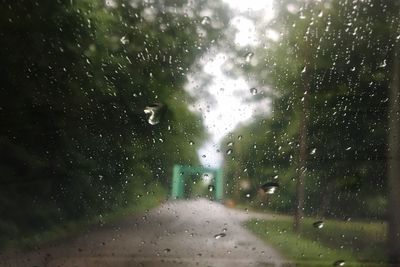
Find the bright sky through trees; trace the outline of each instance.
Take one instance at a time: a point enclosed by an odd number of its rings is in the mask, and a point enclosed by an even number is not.
[[[207,95],[212,97],[212,99],[199,97],[191,86],[196,86],[197,82],[195,77],[189,77],[188,91],[196,95],[196,101],[191,110],[201,112],[206,128],[210,134],[210,138],[198,151],[202,164],[213,167],[220,166],[222,162],[224,151],[219,151],[219,144],[222,138],[236,127],[238,124],[250,121],[253,116],[265,114],[269,109],[269,101],[253,102],[248,101],[251,96],[250,88],[253,87],[251,81],[242,76],[235,77],[229,76],[224,72],[229,60],[229,56],[220,51],[213,50],[203,57],[200,63],[203,67],[203,72],[212,77],[212,82],[206,87]],[[262,1],[258,0],[242,1],[238,0],[232,1],[225,0],[234,11],[235,16],[230,21],[231,26],[237,29],[234,39],[234,45],[239,47],[259,45],[262,42],[269,42],[277,39],[277,34],[274,32],[267,32],[263,40],[258,36],[254,21],[248,18],[252,12],[264,12],[264,20],[269,20],[274,16],[273,5],[273,1]]]

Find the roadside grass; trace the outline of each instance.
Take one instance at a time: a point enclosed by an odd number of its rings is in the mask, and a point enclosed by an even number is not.
[[[148,210],[157,206],[165,199],[167,194],[165,189],[160,188],[152,195],[148,195],[139,199],[132,205],[107,213],[100,217],[98,216],[88,219],[84,219],[68,222],[54,226],[50,229],[29,235],[22,238],[19,238],[0,244],[1,251],[10,250],[30,250],[53,242],[57,242],[61,240],[76,236],[86,231],[94,226],[106,224],[114,222],[128,216],[136,214],[141,214]]]
[[[324,226],[320,229],[313,227],[313,224],[316,220],[312,218],[304,218],[301,233],[298,235],[293,232],[292,227],[292,218],[280,216],[275,219],[266,221],[264,220],[253,219],[245,223],[247,228],[277,249],[283,256],[296,263],[296,266],[341,266],[338,261],[343,260],[346,266],[387,266],[385,256],[386,224],[383,222],[360,222],[332,220],[324,220]]]

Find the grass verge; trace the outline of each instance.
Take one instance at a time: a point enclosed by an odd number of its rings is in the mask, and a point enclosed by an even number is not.
[[[296,266],[341,266],[338,261],[343,260],[346,266],[386,266],[385,250],[386,226],[383,222],[346,222],[334,220],[325,220],[323,228],[319,229],[312,226],[316,219],[306,218],[303,221],[302,229],[300,234],[295,234],[292,230],[292,218],[279,216],[277,219],[268,221],[254,219],[246,222],[246,227],[268,243],[277,249],[283,256],[296,263]]]
[[[153,195],[148,195],[139,199],[133,204],[129,206],[107,213],[100,217],[95,217],[88,219],[84,219],[68,222],[54,226],[48,230],[36,233],[25,237],[12,240],[6,243],[1,244],[1,248],[3,251],[12,250],[30,250],[47,244],[53,242],[57,242],[64,239],[76,236],[90,229],[90,227],[114,222],[130,215],[143,213],[147,210],[157,206],[165,199],[167,194],[165,189],[159,187]]]

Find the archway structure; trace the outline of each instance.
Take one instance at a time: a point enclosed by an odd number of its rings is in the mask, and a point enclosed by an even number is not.
[[[222,201],[223,197],[223,174],[222,169],[218,168],[210,168],[198,166],[193,167],[193,166],[178,165],[176,164],[173,169],[171,199],[180,199],[184,198],[185,188],[185,181],[191,174],[202,173],[212,173],[213,177],[212,181],[215,189],[213,190],[215,195],[215,201]]]

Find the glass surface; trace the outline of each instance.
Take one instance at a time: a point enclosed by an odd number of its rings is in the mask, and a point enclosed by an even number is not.
[[[0,9],[0,266],[358,266],[400,266],[400,2],[396,0],[188,0],[146,0],[63,0],[3,1]]]

